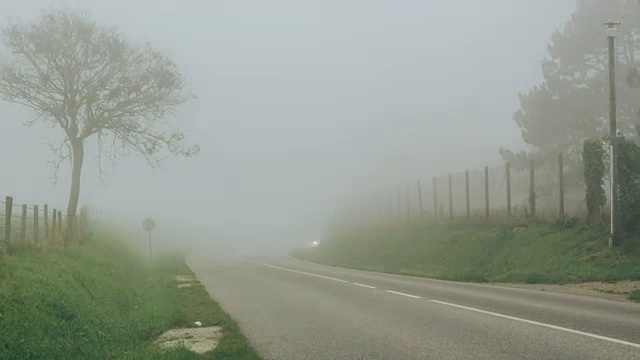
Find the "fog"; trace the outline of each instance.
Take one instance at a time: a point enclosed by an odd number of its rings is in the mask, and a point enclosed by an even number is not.
[[[4,0],[0,2],[0,27],[5,27],[10,21],[32,21],[44,10],[64,8],[87,11],[99,24],[118,27],[135,43],[147,42],[173,56],[198,98],[179,107],[178,124],[202,150],[196,158],[168,158],[162,171],[150,169],[141,158],[133,156],[108,166],[100,181],[93,148],[87,150],[80,201],[113,216],[114,221],[131,223],[145,237],[139,225],[144,217],[154,217],[158,223],[158,239],[187,247],[207,245],[209,251],[278,252],[321,238],[327,221],[344,199],[365,191],[400,186],[463,169],[501,164],[499,147],[523,148],[520,132],[511,118],[518,105],[518,94],[537,84],[541,78],[540,63],[552,32],[561,28],[575,8],[575,0],[391,0],[265,1],[256,0],[204,1],[135,0],[83,1]],[[62,137],[62,131],[39,125],[29,128],[20,123],[36,116],[22,107],[4,102],[0,103],[1,159],[0,195],[13,195],[18,203],[48,203],[50,207],[66,208],[70,182],[70,165],[65,163],[55,184],[47,140]]]

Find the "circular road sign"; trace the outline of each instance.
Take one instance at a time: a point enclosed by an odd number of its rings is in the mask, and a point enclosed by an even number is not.
[[[149,232],[150,232],[155,228],[156,224],[154,220],[150,218],[148,218],[143,221],[143,229]]]

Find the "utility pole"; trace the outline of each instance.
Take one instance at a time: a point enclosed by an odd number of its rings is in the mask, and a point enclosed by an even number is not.
[[[616,117],[617,113],[616,106],[616,85],[615,78],[616,70],[615,37],[616,39],[617,27],[622,23],[619,21],[610,21],[604,24],[607,26],[607,31],[609,58],[609,78],[610,88],[609,92],[610,114],[609,124],[610,128],[609,140],[610,144],[609,148],[610,152],[610,187],[611,207],[609,247],[612,247],[617,233],[618,205],[617,172],[617,154],[616,147],[617,140]]]

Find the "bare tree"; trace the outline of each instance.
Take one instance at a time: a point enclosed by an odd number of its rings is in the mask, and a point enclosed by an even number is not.
[[[166,151],[175,155],[190,156],[198,153],[199,147],[185,145],[183,132],[170,130],[170,124],[163,120],[190,97],[185,92],[185,80],[176,65],[169,57],[147,45],[140,46],[132,44],[116,29],[98,26],[87,14],[62,11],[45,14],[34,24],[13,24],[3,31],[3,41],[10,53],[0,64],[0,95],[4,100],[31,108],[37,115],[28,125],[43,122],[61,128],[64,133],[63,139],[50,147],[56,156],[55,171],[56,177],[60,164],[66,159],[72,160],[72,181],[67,212],[67,242],[73,233],[80,191],[81,174],[87,141],[91,137],[97,138],[99,159],[106,155],[114,159],[134,152],[140,154],[153,168],[161,165],[161,154]]]

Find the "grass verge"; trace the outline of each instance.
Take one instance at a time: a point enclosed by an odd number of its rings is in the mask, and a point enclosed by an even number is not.
[[[552,225],[538,224],[512,226],[506,225],[466,225],[435,226],[418,229],[391,229],[384,227],[372,227],[340,232],[314,248],[299,249],[292,252],[295,257],[324,264],[366,270],[461,281],[541,283],[573,283],[595,281],[609,282],[640,279],[640,242],[635,239],[626,239],[619,246],[609,249],[607,245],[608,234],[605,228],[594,226],[557,227]]]
[[[633,301],[638,302],[640,302],[640,290],[633,290],[635,291],[631,291],[628,295],[628,298]]]
[[[0,259],[0,359],[244,359],[259,359],[240,332],[237,325],[208,295],[202,286],[178,289],[173,275],[192,274],[180,255],[169,255],[159,258],[151,265],[128,250],[111,236],[104,234],[89,243],[72,247],[64,252],[50,251]],[[177,349],[161,352],[151,345],[155,338],[168,329],[179,327],[192,327],[195,321],[201,321],[204,326],[223,326],[224,334],[216,350],[202,355],[197,355],[184,349]]]

